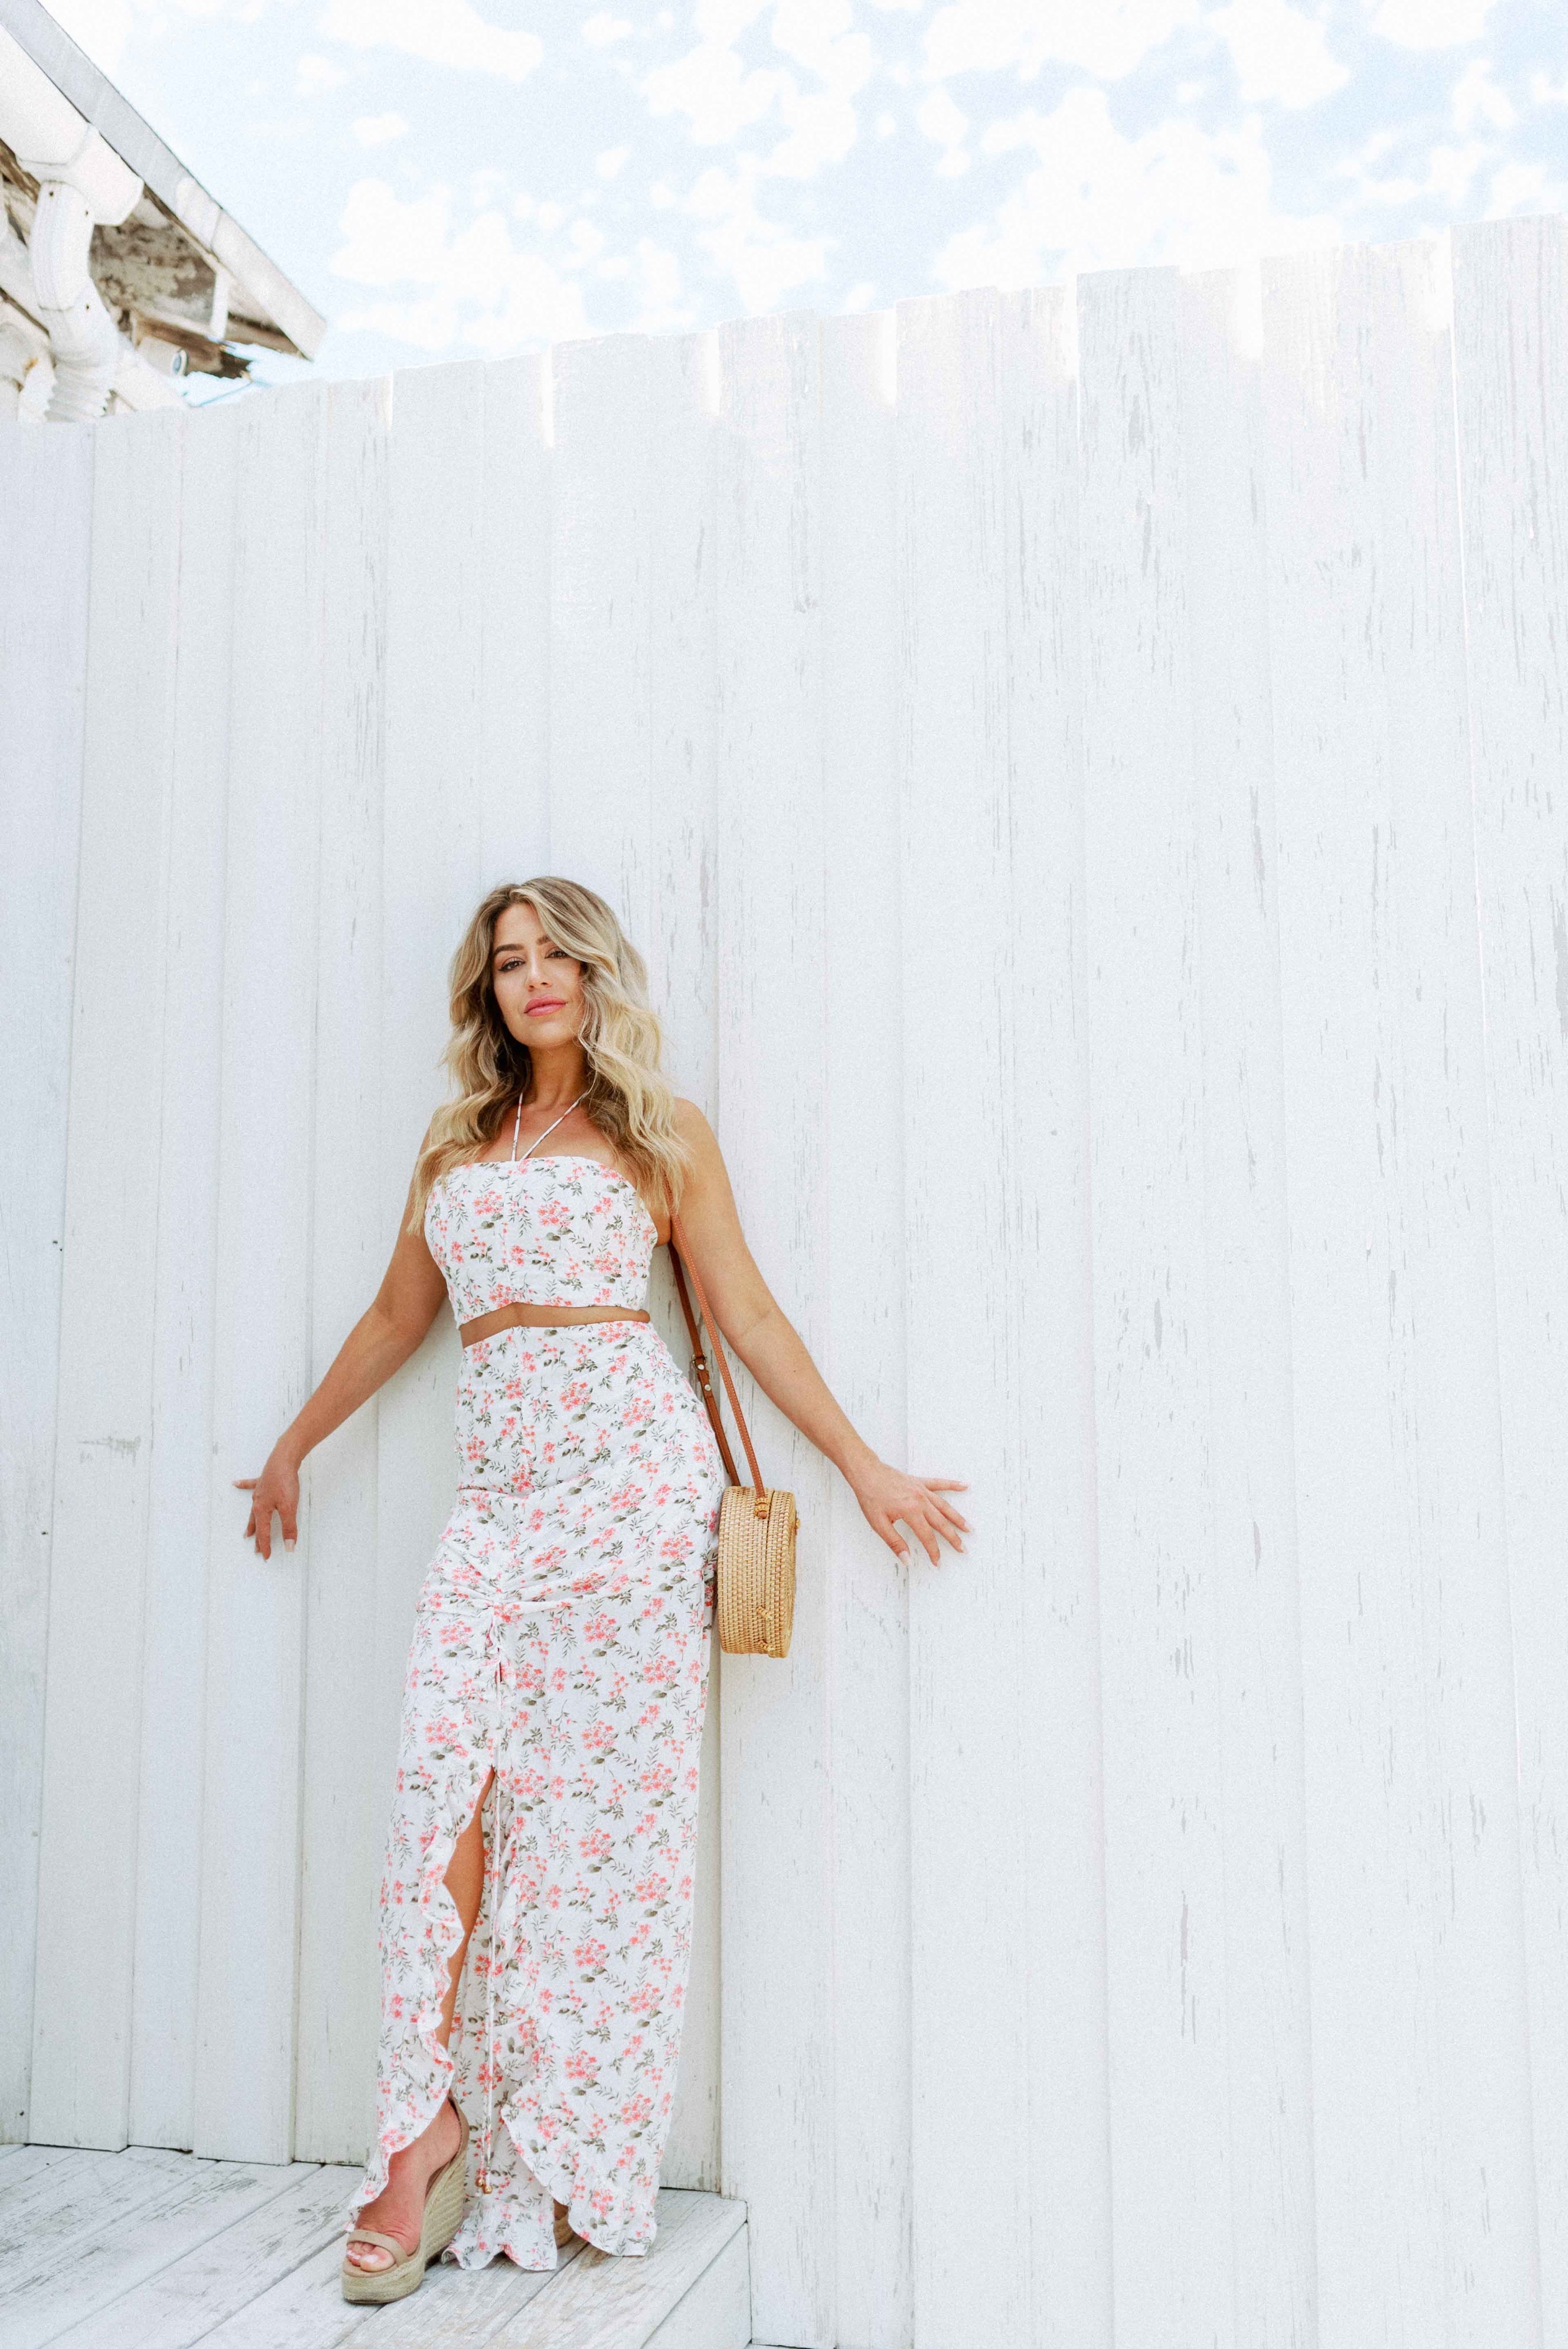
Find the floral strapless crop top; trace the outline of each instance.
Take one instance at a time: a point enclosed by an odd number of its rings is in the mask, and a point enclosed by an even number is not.
[[[436,1180],[427,1204],[423,1227],[428,1245],[445,1278],[455,1319],[461,1324],[511,1302],[643,1308],[657,1231],[644,1202],[628,1177],[593,1158],[559,1155],[458,1164]]]

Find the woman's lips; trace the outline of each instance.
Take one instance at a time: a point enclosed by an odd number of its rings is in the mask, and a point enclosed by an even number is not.
[[[529,1004],[525,1009],[525,1016],[535,1016],[564,1009],[564,1000],[548,999]]]

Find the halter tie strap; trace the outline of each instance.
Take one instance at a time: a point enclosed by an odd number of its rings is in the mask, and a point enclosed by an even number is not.
[[[571,1112],[585,1099],[588,1088],[585,1088],[559,1116],[535,1138],[523,1156],[525,1160],[538,1146]],[[511,1156],[512,1161],[516,1161],[523,1093],[518,1094]]]

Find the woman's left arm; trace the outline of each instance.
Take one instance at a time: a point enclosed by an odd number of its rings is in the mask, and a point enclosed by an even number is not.
[[[942,1495],[968,1489],[960,1479],[914,1476],[884,1462],[858,1434],[823,1379],[802,1340],[770,1292],[745,1242],[724,1162],[712,1129],[694,1104],[680,1099],[676,1105],[676,1125],[693,1154],[680,1211],[682,1227],[712,1311],[725,1337],[764,1393],[846,1477],[869,1525],[898,1557],[909,1557],[909,1546],[897,1530],[900,1522],[939,1563],[939,1537],[960,1552],[969,1524]]]

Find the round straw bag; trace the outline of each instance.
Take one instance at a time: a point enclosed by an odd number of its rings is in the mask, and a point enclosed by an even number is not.
[[[721,1502],[717,1540],[717,1617],[721,1647],[727,1652],[761,1654],[781,1659],[787,1655],[793,1627],[796,1505],[791,1491],[765,1488],[718,1330],[678,1218],[672,1217],[670,1260],[693,1350],[692,1364],[730,1482]],[[699,1328],[686,1287],[689,1272],[751,1470],[752,1485],[741,1484],[726,1436]]]

